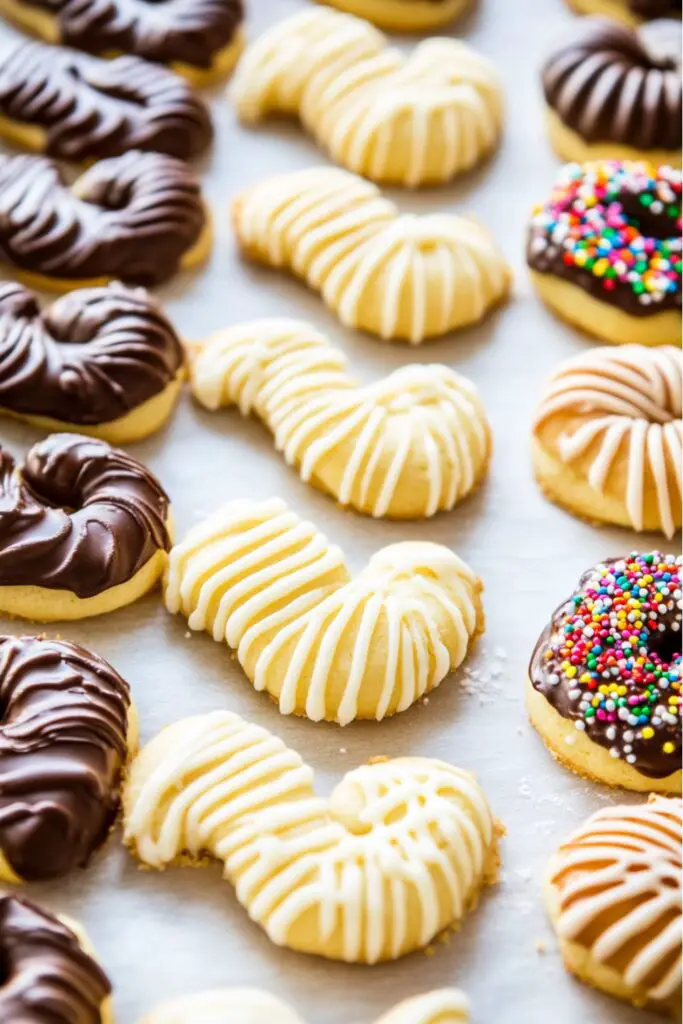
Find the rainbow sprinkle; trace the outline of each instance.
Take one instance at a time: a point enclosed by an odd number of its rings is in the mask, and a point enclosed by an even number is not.
[[[612,291],[619,285],[629,288],[643,306],[658,302],[681,291],[681,172],[665,165],[655,169],[648,164],[616,161],[599,161],[582,165],[573,162],[563,168],[548,201],[534,209],[531,225],[530,255],[561,253],[565,265],[587,271],[600,280],[605,290]],[[629,208],[638,203],[648,215],[667,217],[663,227],[671,233],[670,237],[653,237],[642,234],[638,217],[624,209],[623,201],[630,197]]]
[[[655,553],[633,554],[624,559],[596,566],[582,584],[580,592],[572,599],[574,607],[564,618],[545,658],[556,662],[556,671],[549,676],[550,685],[558,685],[563,679],[571,681],[568,694],[579,714],[574,723],[580,731],[603,722],[612,756],[634,764],[633,741],[657,744],[665,755],[680,749],[681,689],[682,664],[680,639],[681,621],[680,558]]]

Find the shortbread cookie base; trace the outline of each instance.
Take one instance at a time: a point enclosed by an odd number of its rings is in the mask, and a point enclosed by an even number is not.
[[[48,432],[75,432],[105,441],[115,447],[137,442],[155,433],[166,423],[174,409],[186,374],[184,368],[163,390],[123,416],[107,423],[92,425],[87,425],[54,419],[50,417],[19,413],[0,406],[0,413]]]
[[[680,345],[681,335],[681,312],[674,310],[659,311],[643,317],[632,316],[612,304],[597,299],[578,286],[561,278],[529,269],[531,280],[541,298],[558,316],[591,336],[612,344],[638,344],[650,346],[667,345]]]
[[[391,30],[412,32],[445,25],[455,19],[470,6],[472,0],[441,0],[441,2],[428,2],[428,0],[320,0],[328,5],[343,11],[363,18],[382,28]]]
[[[635,27],[643,21],[627,7],[625,0],[567,0],[568,5],[575,11],[580,14],[610,18],[621,22],[630,27]]]
[[[547,498],[577,517],[593,524],[608,523],[631,529],[635,529],[625,502],[594,489],[572,464],[565,463],[545,448],[537,438],[532,437],[532,460],[536,480]],[[642,531],[662,532],[662,526],[659,518],[656,494],[650,495],[646,492],[643,503],[644,515]],[[674,509],[676,529],[681,527],[681,510],[679,506]]]
[[[82,950],[89,956],[99,964],[100,962],[91,940],[82,925],[67,915],[56,915],[63,925],[72,931],[77,939]],[[100,1024],[114,1024],[113,996],[110,995],[105,998],[100,1007]]]
[[[546,746],[555,759],[579,776],[611,786],[643,793],[653,792],[669,795],[681,794],[683,772],[679,770],[661,779],[645,775],[622,759],[611,757],[608,750],[593,741],[583,732],[577,729],[571,720],[563,718],[527,678],[526,689],[526,702],[530,721],[539,733]]]
[[[587,142],[575,131],[564,124],[556,112],[546,106],[546,126],[550,142],[554,150],[564,161],[582,163],[604,159],[635,162],[647,161],[655,165],[669,165],[680,169],[682,160],[681,150],[654,149],[642,150],[626,145],[608,141],[596,142]]]

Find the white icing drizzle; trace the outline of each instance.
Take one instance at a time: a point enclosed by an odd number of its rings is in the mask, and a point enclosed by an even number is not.
[[[407,340],[414,344],[480,320],[491,307],[505,299],[511,276],[502,255],[488,232],[474,220],[443,213],[423,216],[403,215],[374,185],[345,171],[321,167],[271,177],[245,190],[234,203],[233,212],[237,240],[248,255],[273,267],[290,269],[320,293],[344,325],[364,330],[386,339]]]
[[[273,319],[237,326],[218,333],[199,346],[192,365],[192,390],[196,398],[209,410],[236,404],[244,416],[254,411],[273,432],[277,449],[299,470],[303,479],[325,489],[342,504],[376,517],[389,516],[409,518],[429,517],[442,510],[449,510],[473,489],[486,470],[490,447],[488,422],[475,388],[469,381],[444,365],[409,365],[370,386],[361,387],[348,375],[344,355],[311,327],[295,320]]]
[[[300,713],[315,721],[326,719],[345,725],[357,717],[378,719],[406,709],[437,685],[464,660],[473,637],[482,630],[481,582],[461,559],[447,548],[425,542],[403,542],[380,550],[355,580],[351,580],[341,552],[309,523],[301,520],[279,498],[264,502],[237,501],[226,505],[191,530],[171,551],[165,589],[166,606],[171,613],[183,613],[192,630],[204,630],[236,650],[239,662],[256,689],[270,693],[283,714]]]
[[[608,347],[595,348],[570,359],[561,365],[552,378],[541,403],[534,427],[535,435],[543,440],[546,430],[559,419],[567,421],[557,440],[557,454],[568,465],[591,454],[586,481],[600,494],[613,485],[620,490],[634,529],[644,529],[644,510],[648,489],[655,494],[660,528],[670,538],[680,523],[683,428],[681,423],[683,358],[679,349],[669,345],[653,349],[637,345],[626,345],[615,349]]]
[[[182,720],[159,734],[138,756],[132,766],[124,795],[125,839],[145,864],[160,869],[184,857],[208,854],[224,863],[225,878],[234,885],[239,902],[275,944],[350,962],[372,963],[397,957],[427,944],[442,928],[462,918],[491,874],[496,835],[486,799],[473,775],[436,760],[407,758],[367,765],[347,774],[327,801],[314,795],[312,770],[277,737],[225,710]]]
[[[560,847],[550,864],[549,881],[555,892],[559,905],[558,933],[561,938],[587,946],[593,959],[618,971],[629,988],[635,992],[644,990],[649,1000],[663,1002],[680,992],[682,977],[681,954],[681,846],[683,839],[682,800],[653,796],[647,804],[604,808],[595,814]]]
[[[231,91],[240,119],[253,124],[272,113],[299,116],[306,129],[329,151],[335,161],[350,170],[375,180],[413,186],[445,181],[477,164],[497,143],[502,127],[502,90],[495,66],[462,42],[452,39],[430,39],[420,44],[408,58],[388,46],[386,38],[366,21],[353,16],[321,9],[305,11],[276,24],[247,49],[240,62]]]

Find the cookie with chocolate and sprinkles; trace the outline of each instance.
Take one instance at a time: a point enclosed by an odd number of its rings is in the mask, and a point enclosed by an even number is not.
[[[582,575],[575,593],[558,608],[535,647],[529,668],[528,703],[530,718],[554,756],[580,775],[632,790],[666,793],[681,793],[681,677],[683,673],[681,650],[681,557],[654,552],[636,553],[599,563]]]
[[[571,163],[563,167],[548,199],[534,209],[528,230],[527,255],[532,281],[542,299],[556,314],[591,335],[614,344],[679,345],[681,332],[681,171],[666,165],[655,167],[646,162],[603,160],[583,164]]]

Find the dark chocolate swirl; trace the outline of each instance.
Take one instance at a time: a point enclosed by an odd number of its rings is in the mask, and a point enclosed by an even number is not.
[[[580,22],[575,36],[552,55],[545,65],[542,78],[546,102],[566,126],[577,133],[588,143],[615,143],[641,150],[659,149],[676,150],[681,146],[682,91],[681,68],[681,23],[672,20],[659,22],[634,30],[604,19],[585,19]]]
[[[39,638],[0,636],[0,704],[3,713],[0,728],[0,850],[17,877],[29,881],[57,878],[85,864],[106,839],[120,807],[120,785],[127,754],[128,713],[130,702],[128,685],[108,663],[91,652],[70,643]]]
[[[130,289],[118,284],[68,293],[42,313],[34,294],[18,283],[0,284],[0,407],[19,415],[47,417],[77,426],[101,425],[118,419],[160,392],[176,378],[183,364],[182,346],[173,328],[153,299],[142,289]]]
[[[70,190],[63,182],[57,165],[47,158],[36,156],[0,157],[0,257],[21,270],[61,280],[118,279],[147,286],[161,283],[179,270],[184,256],[199,239],[207,220],[197,179],[183,162],[165,155],[131,151],[122,156],[101,161],[88,170]]]
[[[33,0],[25,6],[46,12],[57,19],[61,42],[93,54],[108,55],[115,53],[133,54],[155,62],[167,64],[181,62],[200,69],[209,69],[217,55],[235,40],[244,17],[243,0]]]
[[[585,670],[585,665],[579,666],[575,678],[568,678],[561,668],[561,658],[558,653],[565,635],[565,628],[576,612],[575,598],[580,599],[596,567],[592,567],[583,574],[573,595],[556,609],[550,622],[539,638],[530,660],[529,674],[532,685],[564,719],[580,724],[592,741],[622,757],[625,744],[634,767],[643,775],[655,779],[667,777],[681,767],[682,738],[680,717],[663,718],[657,722],[656,741],[649,739],[625,717],[618,717],[615,722],[597,717],[586,718],[581,709],[581,695],[577,694],[576,678]],[[665,662],[671,665],[679,678],[683,668],[681,661],[681,609],[677,598],[671,598],[665,610],[657,612],[657,627],[650,630],[649,649],[663,652]],[[630,683],[626,687],[626,710],[631,697],[637,702],[642,699],[642,688]],[[608,568],[624,563],[624,559],[611,558],[599,565]],[[624,682],[624,675],[611,675],[609,681]],[[667,690],[662,690],[660,699],[665,703]],[[681,585],[679,579],[672,587]]]
[[[92,597],[129,580],[159,551],[171,547],[167,524],[169,499],[152,473],[126,453],[100,441],[73,434],[54,434],[34,446],[17,473],[12,455],[0,448],[0,586],[31,586],[70,591],[82,598]]]
[[[26,43],[11,52],[0,65],[0,115],[15,122],[40,128],[46,132],[45,152],[52,156],[73,161],[84,161],[121,155],[131,149],[165,153],[185,160],[204,151],[212,139],[212,127],[207,107],[185,80],[165,69],[135,57],[124,56],[110,61],[39,43]]]
[[[0,955],[3,969],[0,984],[0,1019],[6,1024],[101,1024],[101,1006],[111,993],[111,986],[105,974],[92,957],[83,950],[78,938],[69,927],[28,900],[11,895],[1,895],[0,900]]]

